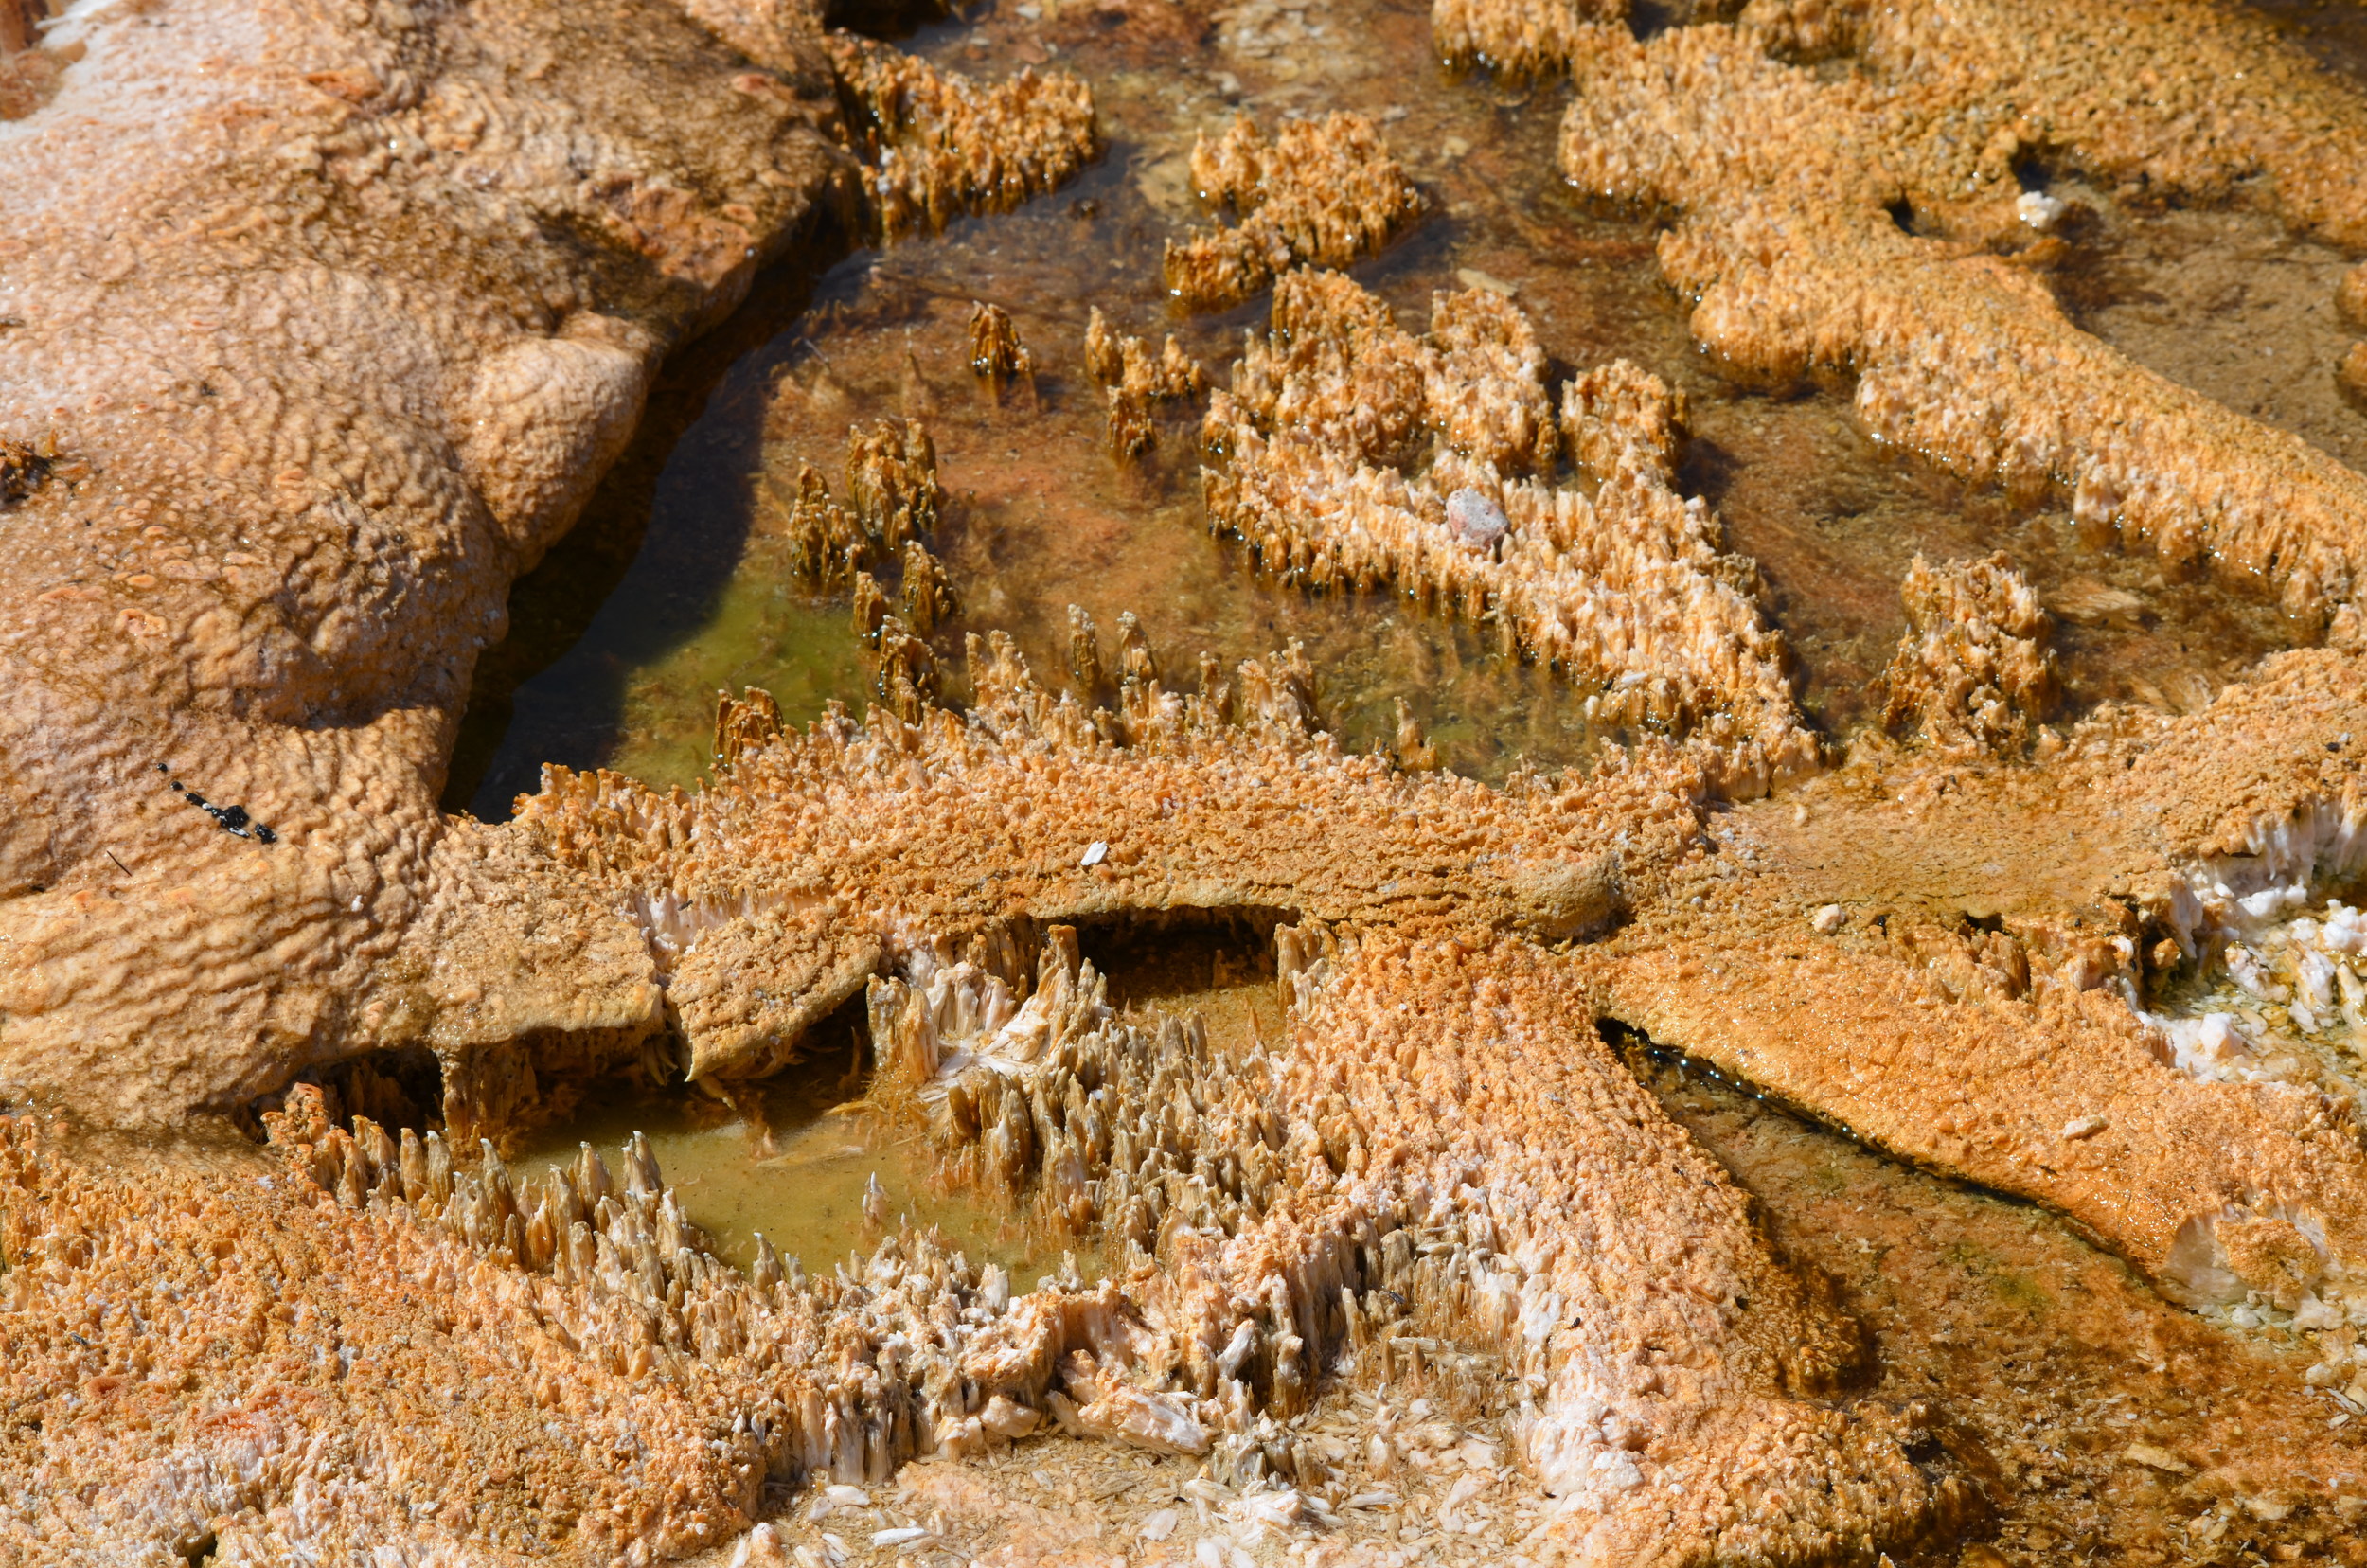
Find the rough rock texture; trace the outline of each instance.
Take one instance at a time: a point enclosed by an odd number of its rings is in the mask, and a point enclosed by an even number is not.
[[[2116,710],[2082,727],[2039,769],[1870,759],[1813,781],[1787,801],[1736,813],[1717,856],[1682,868],[1663,900],[1583,958],[1612,993],[1607,1009],[1662,1042],[1699,1054],[1897,1154],[2059,1207],[2184,1300],[2236,1294],[2275,1281],[2233,1282],[2215,1228],[2254,1216],[2299,1219],[2322,1238],[2330,1295],[2359,1292],[2367,1178],[2356,1112],[2347,1099],[2276,1082],[2200,1082],[2177,1067],[2170,1042],[2137,1009],[2150,989],[2215,957],[2241,900],[2273,888],[2340,885],[2367,863],[2359,715],[2367,679],[2355,656],[2287,653],[2202,712],[2177,721]]]
[[[456,1162],[442,1139],[331,1127],[322,1093],[300,1087],[271,1123],[290,1171],[226,1199],[151,1203],[44,1153],[31,1123],[8,1124],[5,1156],[20,1401],[111,1397],[83,1419],[12,1428],[18,1466],[67,1465],[92,1490],[37,1494],[0,1519],[24,1542],[104,1530],[181,1549],[208,1534],[255,1554],[453,1540],[677,1554],[748,1523],[768,1478],[880,1482],[905,1456],[974,1451],[1050,1418],[1087,1435],[1209,1457],[1223,1478],[1254,1474],[1327,1366],[1344,1359],[1418,1372],[1427,1355],[1519,1390],[1522,1455],[1562,1501],[1536,1546],[1576,1563],[1801,1558],[1837,1537],[1896,1545],[1977,1506],[1963,1482],[1911,1463],[1894,1414],[1823,1403],[1853,1368],[1855,1338],[1768,1257],[1739,1193],[1673,1129],[1593,1034],[1584,977],[1523,935],[1593,934],[1617,918],[1616,834],[1639,854],[1676,855],[1694,831],[1696,775],[1667,756],[1555,789],[1518,823],[1482,788],[1336,757],[1240,674],[1252,722],[1235,729],[1151,689],[1132,752],[1118,751],[1006,665],[974,716],[780,740],[744,723],[725,798],[635,802],[620,781],[546,792],[528,828],[617,892],[671,897],[740,870],[739,903],[709,915],[693,953],[739,953],[709,990],[794,979],[776,953],[785,900],[860,893],[899,978],[864,978],[885,1105],[901,1091],[935,1132],[955,1178],[1004,1191],[1040,1224],[1099,1242],[1120,1264],[1098,1289],[1059,1284],[1024,1298],[921,1237],[896,1237],[860,1273],[810,1282],[762,1250],[746,1275],[714,1261],[638,1144],[616,1177],[590,1154],[543,1181],[516,1182],[487,1146]],[[1295,892],[1307,914],[1274,935],[1294,1001],[1287,1051],[1216,1058],[1195,1020],[1117,1018],[1057,915],[1250,904]],[[1472,900],[1419,854],[1427,818],[1479,831],[1502,871]],[[920,791],[952,833],[865,858],[863,805],[903,813]],[[437,1399],[457,1363],[502,1384],[454,1424],[387,1417],[402,1399]],[[197,1450],[207,1410],[286,1412],[237,1442]],[[1077,790],[1127,831],[1075,852]],[[1021,875],[983,888],[952,858],[975,842]],[[714,1035],[682,968],[672,981],[703,1045]],[[1292,786],[1287,802],[1236,787],[1250,770]],[[415,1284],[433,1307],[388,1301],[387,1279]],[[1318,844],[1298,820],[1311,807],[1337,826]],[[834,835],[817,863],[794,851],[817,829]],[[624,1444],[638,1461],[621,1473],[595,1457]],[[1046,934],[1032,973],[1019,934]],[[673,864],[690,842],[722,853]]]
[[[1683,423],[1682,400],[1640,368],[1620,361],[1565,384],[1557,429],[1544,383],[1544,357],[1525,315],[1485,289],[1433,296],[1432,332],[1420,340],[1397,328],[1384,304],[1338,274],[1299,270],[1276,284],[1270,336],[1248,341],[1229,392],[1216,393],[1204,423],[1204,444],[1223,460],[1202,472],[1210,523],[1240,535],[1267,569],[1320,588],[1389,584],[1473,620],[1492,619],[1506,653],[1526,652],[1605,688],[1591,709],[1604,725],[1647,723],[1702,735],[1724,790],[1745,798],[1817,765],[1818,750],[1795,711],[1782,638],[1760,612],[1752,564],[1722,553],[1722,529],[1705,505],[1673,489]],[[1596,482],[1593,492],[1553,482],[1560,447]]]
[[[1379,250],[1421,215],[1422,198],[1375,126],[1361,116],[1340,112],[1323,119],[1288,122],[1268,141],[1247,116],[1238,116],[1216,142],[1198,137],[1191,156],[1192,179],[1203,201],[1236,214],[1235,224],[1199,233],[1166,250],[1164,272],[1169,292],[1193,310],[1220,309],[1246,299],[1296,263],[1338,269]]]
[[[731,309],[764,258],[850,226],[858,190],[824,35],[797,7],[739,7],[721,20],[764,70],[654,0],[601,0],[588,7],[242,7],[173,0],[171,27],[151,27],[130,8],[84,11],[45,35],[82,53],[45,109],[0,125],[0,182],[10,193],[0,275],[9,371],[0,391],[9,525],[0,547],[0,656],[11,675],[0,718],[0,1081],[119,1122],[236,1108],[295,1073],[383,1047],[430,1045],[455,1062],[486,1052],[573,1072],[633,1060],[663,1016],[645,939],[561,872],[435,804],[475,653],[501,633],[506,587],[564,529],[632,428],[658,356]],[[1025,164],[943,200],[998,199],[1062,169]],[[1073,126],[1077,91],[1049,88]]]
[[[2251,202],[2336,244],[2367,241],[2367,189],[2358,179],[2367,143],[2367,103],[2271,35],[2265,21],[2233,5],[2134,5],[2097,0],[2050,9],[2043,27],[2010,0],[1939,7],[1758,3],[1735,22],[1669,27],[1640,43],[1625,25],[1567,22],[1562,5],[1466,7],[1450,1],[1437,10],[1439,45],[1450,53],[1565,51],[1578,88],[1561,135],[1564,170],[1590,192],[1664,207],[1675,219],[1659,246],[1663,272],[1695,305],[1694,332],[1742,373],[1782,380],[1820,371],[1854,375],[1860,417],[1870,432],[1964,474],[2035,496],[2052,491],[2170,560],[2269,579],[2296,615],[2320,624],[2340,614],[2367,562],[2367,484],[2329,456],[2147,371],[2073,327],[2048,294],[2018,173],[2046,162],[2151,200]]]
[[[2157,978],[2213,953],[2236,900],[2266,887],[2337,883],[2367,861],[2357,718],[2367,692],[2355,656],[2289,653],[2199,714],[2173,722],[2115,711],[2058,740],[2047,767],[1967,770],[1941,757],[1862,763],[1807,790],[1810,832],[1785,804],[1711,814],[1701,765],[1657,746],[1593,777],[1492,792],[1460,779],[1406,776],[1306,739],[1293,682],[1248,664],[1228,692],[1183,697],[1141,682],[1128,687],[1113,745],[1073,700],[1046,697],[1001,648],[978,656],[981,706],[967,724],[937,712],[917,726],[834,720],[742,758],[710,792],[663,797],[615,776],[555,775],[519,822],[549,853],[644,910],[698,1075],[727,1078],[766,1072],[797,1050],[803,1032],[886,968],[963,958],[990,969],[1013,921],[1107,918],[1128,911],[1267,910],[1352,926],[1565,944],[1611,1016],[1756,1081],[1895,1153],[2057,1206],[2168,1288],[2194,1290],[2216,1223],[2261,1209],[2306,1216],[2334,1293],[2354,1291],[2367,1257],[2367,1162],[2348,1106],[2302,1085],[2197,1081],[2139,1011]],[[1218,722],[1228,700],[1249,727]]]
[[[736,1542],[740,1562],[799,1561],[756,1520],[796,1486],[878,1484],[913,1454],[973,1455],[1048,1428],[1208,1464],[1204,1494],[1266,1521],[1326,1520],[1352,1466],[1290,1426],[1329,1378],[1496,1392],[1517,1461],[1555,1494],[1523,1550],[1580,1564],[1875,1561],[1965,1522],[1980,1480],[1923,1408],[1865,1400],[1854,1332],[1769,1251],[1739,1191],[1617,1063],[1603,1019],[1699,1056],[1901,1157],[2053,1206],[2177,1298],[2324,1334],[2367,1312],[2367,1153],[2337,1085],[2206,1071],[2163,999],[2199,973],[2257,964],[2232,937],[2367,868],[2367,660],[2356,643],[2278,656],[2184,719],[2113,710],[2037,732],[2039,621],[2001,566],[1916,573],[1900,675],[1932,746],[1868,740],[1815,777],[1748,574],[1673,489],[1682,402],[1625,363],[1578,377],[1554,409],[1527,324],[1493,295],[1443,297],[1422,340],[1339,278],[1289,277],[1223,407],[1224,485],[1300,453],[1258,512],[1260,555],[1307,574],[1460,582],[1458,602],[1619,684],[1615,718],[1691,721],[1708,747],[1647,739],[1580,775],[1487,787],[1344,755],[1313,727],[1313,671],[1293,652],[1169,690],[1136,624],[1109,659],[1077,610],[1069,663],[1107,710],[1046,693],[1001,643],[972,650],[973,709],[941,707],[925,628],[950,586],[922,544],[940,497],[927,432],[907,422],[855,432],[840,501],[815,474],[785,511],[814,575],[851,578],[883,686],[873,718],[787,736],[760,693],[718,712],[716,784],[692,796],[556,771],[509,829],[444,821],[431,806],[460,690],[508,577],[550,542],[633,420],[650,365],[855,180],[830,139],[851,106],[923,172],[870,185],[876,216],[1011,199],[1078,146],[1059,133],[1011,164],[978,100],[852,42],[828,48],[798,8],[686,0],[732,48],[650,7],[242,12],[189,0],[167,32],[101,9],[56,30],[56,98],[0,129],[0,178],[32,221],[0,239],[11,374],[0,392],[0,639],[8,665],[0,1077],[101,1118],[172,1121],[382,1046],[404,1049],[288,1092],[268,1123],[281,1163],[125,1172],[31,1114],[0,1119],[0,1319],[11,1418],[0,1434],[0,1558],[28,1561],[650,1559]],[[1668,256],[1737,360],[1857,367],[1869,422],[1971,472],[2069,485],[2090,513],[2282,580],[2297,612],[2328,613],[2350,589],[2348,480],[2131,371],[2014,293],[2007,263],[1920,250],[1885,205],[1970,226],[2002,187],[1866,172],[1875,132],[1956,179],[1968,49],[2004,9],[1908,16],[1808,7],[1637,43],[1561,7],[1505,43],[1501,7],[1457,10],[1471,54],[1581,60],[1574,167],[1658,159],[1625,189],[1682,207]],[[795,1057],[816,1021],[863,994],[878,1061],[872,1114],[1040,1232],[1094,1243],[1111,1273],[1026,1293],[920,1234],[822,1279],[762,1249],[736,1271],[689,1226],[643,1146],[520,1182],[489,1142],[680,1032],[694,1078],[722,1093]],[[1270,931],[1290,1005],[1283,1040],[1219,1053],[1195,1020],[1113,1011],[1070,925],[1216,915]],[[2064,146],[2153,148],[2173,189],[2253,165],[2292,220],[2346,236],[2342,103],[2298,137],[2196,100],[2121,137],[2123,63],[2047,88]],[[1292,210],[1269,169],[1227,277],[1386,237],[1391,221]],[[2189,64],[2236,24],[2198,9],[2141,19]],[[1862,77],[1774,63],[1758,45],[1864,51]],[[1510,616],[1528,550],[1574,578]],[[1329,484],[1395,497],[1327,532]],[[1237,205],[1258,144],[1207,154]],[[419,1046],[441,1057],[441,1106],[409,1099]],[[901,615],[864,568],[899,563]],[[1565,452],[1597,489],[1553,484]]]

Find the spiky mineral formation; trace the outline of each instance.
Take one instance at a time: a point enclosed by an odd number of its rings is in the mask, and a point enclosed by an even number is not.
[[[1812,1552],[1834,1535],[1895,1544],[1971,1506],[1961,1482],[1926,1475],[1891,1414],[1808,1403],[1849,1369],[1853,1341],[1764,1252],[1739,1194],[1669,1126],[1587,1025],[1583,974],[1516,932],[1589,934],[1616,918],[1612,836],[1679,853],[1694,811],[1672,757],[1554,792],[1525,828],[1503,817],[1477,825],[1506,870],[1476,901],[1455,894],[1410,852],[1433,813],[1468,825],[1486,793],[1453,779],[1405,785],[1308,740],[1286,707],[1232,730],[1151,690],[1132,759],[1006,663],[970,722],[773,739],[736,754],[723,813],[692,828],[745,867],[795,869],[773,830],[820,784],[833,808],[792,833],[868,831],[853,812],[866,795],[892,811],[909,789],[952,820],[997,801],[1013,835],[1064,851],[1019,882],[981,894],[941,850],[908,838],[900,853],[869,862],[882,942],[901,978],[868,984],[883,1099],[902,1091],[937,1137],[954,1177],[1005,1192],[1051,1228],[1097,1239],[1124,1261],[1095,1290],[1059,1285],[1020,1300],[922,1237],[884,1248],[862,1274],[822,1282],[787,1273],[761,1250],[747,1274],[721,1266],[684,1221],[644,1149],[629,1148],[621,1180],[587,1153],[571,1170],[519,1183],[489,1147],[456,1163],[441,1139],[331,1128],[304,1090],[273,1129],[289,1154],[256,1195],[187,1213],[116,1205],[19,1125],[5,1129],[16,1310],[53,1313],[61,1301],[103,1303],[87,1335],[20,1333],[11,1369],[26,1398],[55,1399],[95,1360],[116,1397],[159,1364],[238,1335],[194,1387],[113,1399],[91,1417],[11,1438],[95,1482],[6,1525],[30,1537],[94,1525],[177,1548],[209,1531],[256,1551],[327,1550],[368,1541],[573,1539],[679,1552],[747,1523],[766,1476],[880,1480],[917,1452],[963,1452],[1049,1421],[1159,1452],[1211,1454],[1233,1474],[1275,1444],[1306,1486],[1322,1478],[1268,1423],[1305,1410],[1325,1369],[1345,1358],[1418,1368],[1424,1355],[1472,1354],[1520,1389],[1523,1458],[1566,1500],[1540,1542],[1571,1561],[1630,1561],[1647,1544],[1684,1561]],[[1077,963],[1059,912],[1230,904],[1294,893],[1308,916],[1275,935],[1294,1001],[1286,1053],[1213,1056],[1195,1021],[1119,1019]],[[564,786],[540,799],[531,829],[621,892],[652,886],[668,855],[639,860],[639,806]],[[407,1420],[380,1431],[379,1403],[428,1388],[454,1361],[510,1369],[457,1426]],[[203,1410],[291,1408],[244,1446],[160,1467],[131,1426],[194,1445]],[[1339,837],[1311,846],[1283,799],[1245,813],[1207,785],[1255,770],[1341,822]],[[751,883],[738,911],[709,921],[701,951],[741,949],[788,907]],[[1066,792],[1098,775],[1095,815],[1131,830],[1071,855]],[[385,1278],[417,1283],[416,1341],[381,1350]],[[622,1476],[585,1463],[600,1446],[629,1443],[641,1462]],[[1145,813],[1107,795],[1147,786],[1178,809]],[[422,1530],[406,1525],[423,1482],[439,1506]],[[228,1250],[187,1246],[180,1230],[231,1238]],[[1014,934],[1048,929],[1036,963]],[[267,1279],[295,1282],[258,1317]]]
[[[82,54],[47,107],[1,127],[0,309],[10,368],[0,390],[0,652],[9,671],[0,838],[0,1082],[58,1094],[98,1120],[158,1121],[237,1107],[301,1069],[402,1043],[568,1075],[632,1060],[663,1019],[641,935],[565,881],[435,806],[475,653],[501,634],[506,588],[566,527],[633,427],[657,358],[733,307],[757,265],[852,214],[858,187],[823,33],[802,7],[701,5],[762,70],[657,0],[599,0],[588,7],[251,7],[186,0],[164,29],[125,9],[86,10],[45,36]],[[1026,163],[1025,181],[1054,179],[1075,163]],[[865,529],[894,530],[854,485]],[[894,73],[866,45],[864,70]]]
[[[1063,72],[1039,77],[1030,69],[1004,83],[985,88],[885,45],[834,31],[828,45],[844,89],[860,111],[859,130],[877,158],[865,180],[881,229],[890,236],[914,228],[934,229],[964,213],[1007,210],[1069,180],[1091,159],[1096,146],[1091,94],[1080,80]]]
[[[1032,376],[1032,356],[1021,343],[1010,314],[998,305],[975,303],[969,323],[970,365],[973,373],[996,388]]]
[[[1108,390],[1110,443],[1119,456],[1137,456],[1156,443],[1154,410],[1158,404],[1197,397],[1207,390],[1206,369],[1168,335],[1160,353],[1154,358],[1144,339],[1112,332],[1097,307],[1090,310],[1085,347],[1088,372]]]
[[[1622,361],[1565,384],[1558,427],[1544,384],[1544,357],[1525,315],[1501,296],[1481,289],[1433,296],[1432,332],[1419,340],[1397,327],[1384,304],[1341,275],[1300,270],[1277,283],[1270,336],[1248,341],[1230,391],[1215,394],[1203,427],[1206,445],[1222,459],[1203,472],[1210,522],[1241,536],[1267,568],[1321,588],[1388,584],[1473,620],[1493,619],[1507,653],[1528,652],[1606,688],[1593,704],[1599,722],[1700,729],[1717,756],[1721,786],[1743,797],[1815,766],[1818,753],[1794,710],[1782,640],[1756,605],[1753,565],[1724,553],[1716,516],[1673,489],[1683,419],[1682,401],[1654,377]],[[1593,495],[1553,482],[1556,452],[1563,446],[1598,483]]]
[[[2038,277],[2018,166],[2034,151],[2104,184],[2156,198],[2263,204],[2297,229],[2350,244],[2367,236],[2367,187],[2358,184],[2367,106],[2272,35],[2266,21],[2233,5],[2128,8],[2100,0],[2050,9],[2043,28],[2009,0],[1941,8],[1751,4],[1737,21],[1670,27],[1641,43],[1622,22],[1578,22],[1559,0],[1489,6],[1441,0],[1439,45],[1452,55],[1565,53],[1579,88],[1562,131],[1562,165],[1573,181],[1600,195],[1660,205],[1677,216],[1659,246],[1663,272],[1695,305],[1693,332],[1741,371],[1780,379],[1825,368],[1856,376],[1858,414],[1870,431],[1970,477],[2067,497],[2080,517],[2112,525],[2168,558],[2270,579],[2297,616],[2344,619],[2367,558],[2367,488],[2356,473],[2296,437],[2263,426],[2139,366],[2071,324]],[[1800,62],[1852,55],[1845,74]]]
[[[2062,1208],[2169,1288],[2197,1295],[2216,1224],[2260,1212],[2306,1216],[2329,1281],[2355,1281],[2367,1249],[2367,1164],[2341,1097],[2305,1085],[2196,1080],[2142,1009],[2150,990],[2204,953],[2261,889],[2336,884],[2367,857],[2358,749],[2346,739],[2367,691],[2355,658],[2289,654],[2197,716],[2172,722],[2115,712],[2075,731],[2044,770],[1960,775],[1943,758],[1846,770],[1811,789],[1812,835],[1780,804],[1712,819],[1700,764],[1656,749],[1596,777],[1497,793],[1458,779],[1410,778],[1306,738],[1299,702],[1268,666],[1245,665],[1230,686],[1184,697],[1134,681],[1105,725],[1036,687],[1003,647],[975,655],[982,703],[967,725],[937,712],[917,726],[828,724],[743,758],[712,793],[662,797],[615,777],[557,775],[520,824],[549,853],[643,910],[699,1076],[757,1075],[795,1053],[804,1031],[883,970],[964,960],[1000,973],[1014,921],[1109,918],[1130,910],[1291,910],[1325,923],[1553,945],[1598,988],[1603,1011],[1775,1090],[1898,1153]],[[1434,834],[1452,830],[1465,869],[1442,872]],[[1248,728],[1220,725],[1228,702]]]
[[[2027,739],[2030,722],[2046,717],[2058,693],[2053,654],[2045,646],[2051,620],[2030,585],[2001,552],[1985,560],[1953,562],[1934,569],[1918,555],[1901,588],[1909,629],[1886,674],[1885,722],[1895,728],[1916,723],[1931,745],[1950,750],[2017,750]]]
[[[1377,252],[1419,217],[1423,200],[1374,125],[1361,116],[1339,112],[1320,120],[1290,121],[1268,141],[1246,116],[1237,117],[1218,140],[1197,139],[1191,159],[1194,184],[1204,201],[1237,214],[1234,225],[1196,233],[1181,245],[1168,243],[1164,271],[1169,291],[1193,310],[1219,309],[1246,299],[1294,264],[1339,268]]]

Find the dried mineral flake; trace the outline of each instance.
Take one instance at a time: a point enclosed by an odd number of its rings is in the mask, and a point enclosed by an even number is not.
[[[2017,219],[2031,228],[2043,232],[2053,228],[2067,209],[2063,201],[2041,192],[2028,191],[2017,198],[2015,208]]]

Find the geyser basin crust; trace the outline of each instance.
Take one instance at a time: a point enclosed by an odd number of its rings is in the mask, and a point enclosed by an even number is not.
[[[1932,1549],[1980,1515],[1985,1473],[1927,1406],[1872,1401],[1857,1328],[1769,1246],[1741,1190],[1619,1063],[1606,1019],[1708,1060],[1901,1158],[2047,1204],[2197,1312],[2315,1340],[2314,1388],[2352,1374],[2367,1258],[2367,1156],[2342,1086],[2246,1058],[2226,1015],[2179,1012],[2222,939],[2345,889],[2366,855],[2357,475],[2113,355],[2052,307],[2035,155],[2194,199],[2252,199],[2299,228],[2356,243],[2358,104],[2222,11],[2073,8],[2056,34],[2093,74],[2030,59],[2020,8],[1774,8],[1637,42],[1617,4],[1444,8],[1439,45],[1578,76],[1561,156],[1581,185],[1671,213],[1662,261],[1728,365],[1766,376],[1849,372],[1870,430],[2195,563],[2269,581],[2315,649],[2274,657],[2178,720],[2109,707],[2053,729],[2045,618],[2009,561],[1916,563],[1888,711],[1917,741],[1829,745],[1799,715],[1778,615],[1682,472],[1683,403],[1646,366],[1611,361],[1550,397],[1536,330],[1492,278],[1439,298],[1425,338],[1338,276],[1419,219],[1424,198],[1364,120],[1310,121],[1204,144],[1200,179],[1244,221],[1179,257],[1210,305],[1276,281],[1272,325],[1211,411],[1210,506],[1277,574],[1411,586],[1603,691],[1606,721],[1686,729],[1499,790],[1428,773],[1410,720],[1389,756],[1349,757],[1320,731],[1317,671],[1293,651],[1168,686],[1134,621],[1106,668],[1077,611],[1072,661],[1107,710],[1046,689],[999,640],[972,647],[967,711],[941,704],[927,623],[964,585],[907,550],[905,619],[869,584],[884,709],[785,734],[760,695],[725,704],[713,785],[688,796],[559,768],[504,829],[435,811],[457,708],[507,583],[564,529],[635,423],[658,357],[731,308],[756,264],[800,244],[1029,200],[1079,169],[1096,146],[1081,84],[1026,76],[991,92],[766,4],[258,11],[190,2],[68,21],[54,98],[0,132],[0,186],[26,218],[0,252],[0,657],[6,660],[0,1077],[15,1095],[147,1128],[267,1103],[274,1156],[124,1178],[33,1115],[0,1122],[0,1303],[12,1396],[0,1556],[662,1558],[729,1546],[762,1563],[787,1501],[1053,1431],[1206,1465],[1214,1499],[1278,1529],[1334,1528],[1363,1457],[1323,1453],[1294,1426],[1344,1386],[1484,1388],[1507,1452],[1548,1498],[1522,1553],[1582,1564],[1856,1561]],[[628,1064],[731,1097],[861,997],[879,1062],[867,1112],[1021,1221],[1109,1265],[1022,1295],[929,1234],[899,1230],[828,1278],[759,1246],[743,1271],[712,1251],[642,1145],[520,1180],[491,1144]],[[1219,1047],[1198,1020],[1115,1010],[1067,924],[1216,916],[1269,934],[1290,1006],[1282,1038]],[[375,1123],[296,1075],[394,1047],[440,1060],[440,1134]],[[2282,944],[2326,1016],[2344,918]],[[2203,112],[2193,81],[2259,68],[2269,107]],[[1008,314],[981,304],[999,366],[1024,381]],[[2314,1464],[2293,1492],[2340,1509],[2343,1472]],[[1149,398],[1148,349],[1126,351],[1117,390]]]

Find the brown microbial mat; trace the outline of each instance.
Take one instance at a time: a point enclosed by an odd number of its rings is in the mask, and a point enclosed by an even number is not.
[[[2334,4],[1533,0],[479,0],[472,6],[0,2],[0,1562],[1212,1568],[2367,1563],[2367,27]]]

